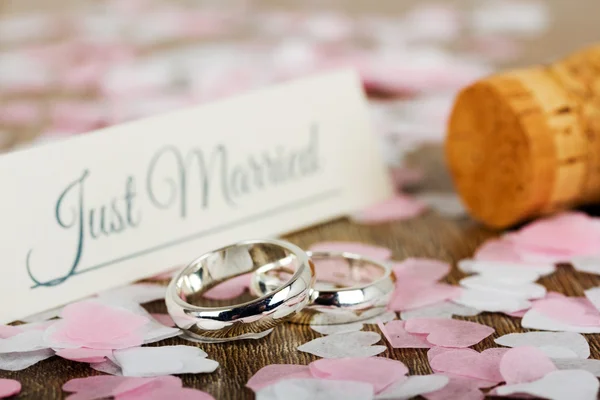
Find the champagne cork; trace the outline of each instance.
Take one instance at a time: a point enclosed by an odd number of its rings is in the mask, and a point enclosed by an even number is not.
[[[449,123],[445,147],[447,162],[458,193],[473,217],[492,227],[503,228],[543,215],[585,204],[600,202],[600,44],[571,55],[553,64],[506,72],[480,80],[462,90],[456,99]]]

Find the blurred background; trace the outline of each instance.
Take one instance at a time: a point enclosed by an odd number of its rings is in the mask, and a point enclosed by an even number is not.
[[[599,0],[418,0],[274,1],[47,0],[1,0],[0,5],[0,150],[8,151],[51,141],[182,107],[208,102],[246,91],[320,71],[349,66],[358,70],[369,98],[374,133],[378,136],[386,162],[395,169],[399,186],[424,177],[410,154],[432,145],[434,150],[444,138],[445,124],[454,96],[462,86],[500,69],[548,62],[600,40]]]

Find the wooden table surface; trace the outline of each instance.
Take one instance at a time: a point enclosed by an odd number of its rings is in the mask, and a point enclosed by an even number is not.
[[[345,219],[334,221],[290,235],[286,238],[302,247],[307,247],[316,242],[327,240],[357,241],[388,247],[393,250],[393,258],[398,261],[408,257],[430,257],[454,263],[462,258],[469,257],[482,241],[497,234],[466,217],[454,219],[443,217],[434,211],[430,211],[413,220],[369,226],[359,226]],[[153,345],[173,345],[180,344],[200,346],[213,359],[220,363],[220,367],[212,374],[185,374],[181,376],[185,386],[201,389],[211,394],[217,399],[253,399],[252,391],[244,387],[249,378],[262,367],[276,363],[307,364],[319,358],[310,354],[298,351],[296,347],[321,335],[302,325],[285,324],[278,327],[264,339],[215,344],[196,344],[177,338],[162,341]],[[13,378],[22,382],[23,389],[20,399],[57,399],[65,397],[60,387],[70,379],[100,374],[84,364],[53,357],[23,371],[15,372],[0,371],[0,378]],[[556,273],[540,280],[548,289],[575,296],[582,296],[585,289],[600,285],[600,277],[576,272],[569,266],[561,266]],[[496,333],[474,347],[477,351],[496,346],[492,339],[508,333],[527,331],[520,328],[520,319],[496,313],[484,313],[474,317],[467,317],[462,319],[483,323],[496,329]],[[389,345],[387,351],[379,355],[402,361],[407,365],[411,374],[430,374],[425,349],[392,349]],[[600,358],[600,334],[586,335],[591,347],[592,358]],[[435,146],[420,152],[419,159],[424,160],[439,156],[439,150]],[[165,305],[160,301],[146,305],[151,312],[166,313]],[[446,281],[456,284],[464,275],[454,267]],[[437,181],[433,179],[427,184],[433,186],[446,185],[441,172]],[[379,331],[375,325],[368,325],[365,329]]]
[[[433,210],[420,217],[407,221],[369,226],[360,226],[345,220],[339,220],[290,235],[287,239],[305,248],[315,242],[326,240],[358,241],[392,248],[394,259],[401,260],[406,257],[431,257],[454,263],[470,255],[487,238],[499,234],[484,227],[467,217],[455,219],[440,216]],[[185,386],[201,389],[220,399],[252,399],[254,394],[243,386],[251,376],[265,365],[276,363],[307,364],[318,358],[296,350],[297,346],[321,335],[305,326],[286,324],[276,328],[272,334],[262,339],[220,344],[196,344],[176,338],[159,342],[154,345],[169,345],[182,344],[199,346],[221,365],[213,374],[181,375]],[[556,22],[545,37],[528,45],[530,49],[521,61],[525,65],[533,60],[542,61],[553,58],[600,38],[600,30],[597,26],[597,0],[566,1],[562,0],[548,0],[555,11]],[[0,371],[0,378],[13,378],[22,382],[23,388],[20,399],[56,399],[65,397],[60,387],[70,379],[100,374],[84,364],[53,357],[23,371],[15,372]],[[571,295],[582,296],[585,289],[600,285],[600,277],[574,272],[570,266],[561,266],[556,273],[540,280],[548,289]],[[427,189],[447,190],[451,185],[445,173],[440,148],[432,145],[411,156],[412,164],[422,164],[428,172],[424,184]],[[519,319],[497,314],[484,313],[477,316],[463,319],[484,323],[496,329],[496,334],[475,346],[476,351],[495,346],[492,338],[512,332],[522,332]],[[411,374],[431,374],[424,349],[393,349],[388,346],[388,350],[380,355],[402,361],[409,367]],[[43,2],[26,0],[12,1],[0,1],[0,12],[11,12],[59,3],[74,5],[72,1]],[[586,335],[590,344],[593,358],[600,358],[600,335]],[[163,302],[153,302],[146,307],[152,312],[166,312]],[[447,281],[456,284],[463,274],[454,267]],[[382,10],[394,8],[398,1],[381,1]],[[357,0],[352,7],[358,10],[369,2]],[[371,325],[367,329],[378,331],[377,326]],[[262,1],[266,6],[274,2]],[[466,0],[453,3],[471,3]]]

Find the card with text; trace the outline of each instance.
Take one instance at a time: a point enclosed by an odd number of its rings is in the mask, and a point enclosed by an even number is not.
[[[3,250],[0,254],[0,323],[5,323],[91,295],[99,291],[129,283],[187,263],[206,252],[241,240],[273,237],[344,215],[390,196],[391,190],[386,170],[370,127],[366,104],[359,79],[353,72],[343,71],[296,81],[207,105],[203,105],[108,128],[70,139],[0,156],[0,181],[3,191],[0,232]]]

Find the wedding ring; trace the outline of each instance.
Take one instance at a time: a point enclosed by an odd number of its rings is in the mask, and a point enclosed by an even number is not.
[[[311,291],[309,304],[301,311],[291,318],[291,322],[303,324],[322,325],[340,324],[361,321],[378,315],[386,311],[388,303],[395,288],[395,278],[389,266],[367,257],[347,252],[316,252],[306,251],[308,255],[314,263],[317,279]],[[270,265],[257,269],[253,274],[250,290],[258,294],[268,293],[290,276],[290,271]]]
[[[310,289],[315,279],[313,266],[305,252],[295,245],[284,241],[267,239],[243,241],[205,254],[195,260],[174,277],[167,288],[166,301],[167,308],[176,325],[192,338],[202,342],[222,342],[241,339],[256,339],[267,335],[278,324],[294,317],[309,301]],[[225,305],[203,298],[202,294],[219,284],[235,277],[261,269],[271,269],[284,268],[290,272],[289,279],[280,281],[278,285],[272,286],[259,297],[239,304]]]

